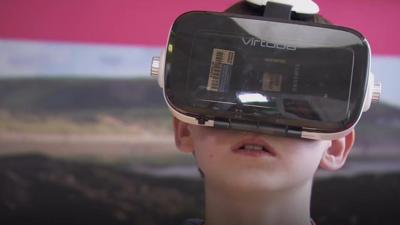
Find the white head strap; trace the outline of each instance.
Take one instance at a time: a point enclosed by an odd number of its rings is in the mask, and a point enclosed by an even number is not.
[[[262,6],[266,6],[267,2],[271,2],[283,4],[292,6],[292,11],[293,11],[300,14],[310,14],[315,15],[313,14],[318,14],[319,10],[319,6],[312,0],[244,0],[246,1],[256,5]]]

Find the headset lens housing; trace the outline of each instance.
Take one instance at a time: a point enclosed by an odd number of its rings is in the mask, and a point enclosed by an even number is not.
[[[244,123],[253,124],[257,127],[264,126],[282,126],[286,129],[324,133],[341,132],[353,126],[360,117],[366,92],[369,69],[369,46],[361,34],[353,30],[341,27],[280,20],[220,13],[200,12],[192,12],[181,15],[175,22],[171,31],[167,47],[165,67],[165,96],[170,107],[182,114],[199,119],[199,123],[209,120],[226,122],[237,121]]]

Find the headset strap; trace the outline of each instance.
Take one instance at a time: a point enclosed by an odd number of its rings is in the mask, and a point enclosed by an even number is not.
[[[292,5],[282,4],[283,3],[270,2],[268,1],[265,7],[263,16],[265,17],[272,18],[277,18],[289,20],[291,19],[292,9],[293,6]]]

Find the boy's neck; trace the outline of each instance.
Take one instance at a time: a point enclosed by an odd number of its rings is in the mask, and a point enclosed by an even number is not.
[[[280,191],[250,191],[246,192],[242,190],[238,190],[234,188],[228,189],[217,188],[207,184],[205,186],[205,225],[294,225],[310,225],[310,204],[312,181],[309,181],[302,186],[297,188]]]

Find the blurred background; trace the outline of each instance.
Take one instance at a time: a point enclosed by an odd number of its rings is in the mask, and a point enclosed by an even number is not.
[[[170,26],[179,14],[192,10],[223,11],[237,0],[189,0],[147,1],[125,0],[110,1],[102,0],[29,0],[0,0],[0,224],[160,224],[178,224],[186,217],[202,217],[203,192],[198,172],[192,157],[178,152],[173,141],[171,117],[164,103],[161,91],[155,81],[149,78],[151,57],[159,55],[166,42]],[[366,36],[372,48],[372,69],[376,79],[384,83],[380,104],[376,104],[364,115],[356,129],[356,143],[346,166],[339,173],[318,172],[314,192],[312,213],[318,224],[400,224],[398,203],[400,195],[400,96],[397,85],[400,81],[400,48],[397,42],[400,38],[397,15],[400,8],[400,2],[395,0],[376,1],[372,0],[315,0],[320,6],[322,15],[334,24],[354,28]]]

